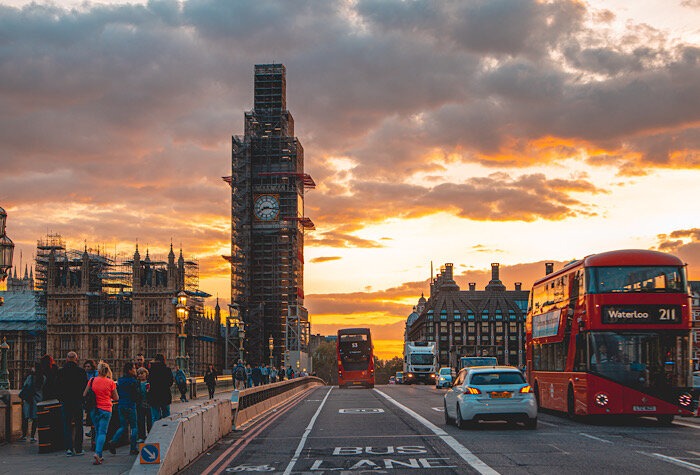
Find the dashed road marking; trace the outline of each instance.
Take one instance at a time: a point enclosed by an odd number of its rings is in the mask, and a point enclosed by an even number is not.
[[[650,457],[657,458],[664,461],[686,468],[694,472],[700,473],[700,465],[694,464],[690,462],[680,459],[657,453],[650,453],[638,451],[640,453]]]
[[[473,468],[483,475],[498,475],[499,473],[485,463],[460,443],[456,439],[449,435],[442,429],[429,421],[411,409],[395,400],[378,389],[374,388],[376,392],[411,416],[437,435],[465,461]]]
[[[331,387],[306,428],[297,448],[294,455],[290,461],[283,474],[284,475],[290,475],[295,464],[298,460],[300,456],[304,446],[309,434],[313,428],[314,424],[332,391],[333,387]]]
[[[604,443],[613,444],[611,441],[604,439],[588,434],[582,432],[578,434],[580,435],[594,440],[596,440]]]

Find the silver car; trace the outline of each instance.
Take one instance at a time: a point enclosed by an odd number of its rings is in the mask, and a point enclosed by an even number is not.
[[[461,370],[452,386],[444,396],[444,406],[445,422],[450,425],[453,420],[460,430],[480,421],[501,420],[512,422],[523,422],[527,429],[537,429],[537,405],[533,389],[528,385],[519,369],[509,366],[493,366],[491,367],[475,367]]]

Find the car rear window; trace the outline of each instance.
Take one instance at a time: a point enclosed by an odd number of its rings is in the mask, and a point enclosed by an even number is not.
[[[525,381],[521,373],[512,371],[510,372],[493,372],[473,374],[469,384],[478,385],[514,384],[523,384]]]

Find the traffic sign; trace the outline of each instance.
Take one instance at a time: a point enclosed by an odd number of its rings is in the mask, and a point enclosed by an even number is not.
[[[160,443],[140,443],[139,446],[140,464],[160,464]]]

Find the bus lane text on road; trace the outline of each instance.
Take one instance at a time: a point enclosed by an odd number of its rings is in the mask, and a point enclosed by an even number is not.
[[[383,446],[379,447],[371,446],[360,447],[350,446],[334,447],[328,457],[314,460],[309,470],[314,471],[368,470],[387,469],[440,469],[457,467],[446,457],[429,457],[429,452],[425,446]]]

